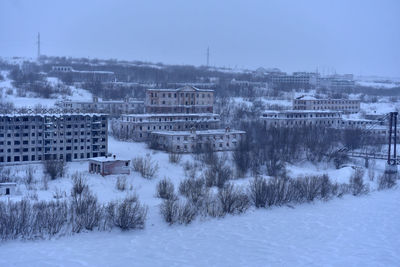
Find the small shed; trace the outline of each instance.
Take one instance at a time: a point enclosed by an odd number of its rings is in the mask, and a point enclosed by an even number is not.
[[[107,175],[120,174],[130,174],[130,170],[129,163],[130,165],[130,160],[123,159],[119,159],[114,155],[115,156],[110,156],[91,158],[89,160],[89,172],[99,174],[103,176]]]
[[[16,183],[8,182],[4,182],[6,183],[0,183],[0,196],[3,195],[13,195],[15,193],[16,189]]]

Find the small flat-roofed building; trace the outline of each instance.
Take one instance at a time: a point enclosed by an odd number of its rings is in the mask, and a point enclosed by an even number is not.
[[[151,132],[151,142],[154,147],[168,152],[181,153],[190,153],[210,149],[214,151],[224,151],[235,150],[239,144],[241,140],[245,138],[246,131],[232,130],[229,127],[225,129],[203,130],[198,131],[194,129],[187,131],[169,131]]]
[[[0,196],[3,195],[11,195],[15,194],[16,188],[16,183],[8,182],[3,182],[5,183],[0,183]]]
[[[129,163],[130,165],[130,160],[123,159],[119,159],[114,156],[110,157],[107,156],[103,157],[89,158],[89,172],[99,174],[103,176],[107,175],[122,174],[130,174],[130,170]]]

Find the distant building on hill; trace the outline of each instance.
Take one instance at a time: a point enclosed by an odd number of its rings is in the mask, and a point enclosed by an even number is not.
[[[342,111],[345,113],[356,113],[360,111],[360,100],[336,99],[317,99],[311,96],[302,96],[293,100],[293,110],[333,110]]]
[[[75,70],[70,66],[53,66],[50,74],[59,78],[63,80],[67,80],[73,82],[110,82],[115,81],[116,77],[114,72],[108,71],[102,71],[80,70]]]

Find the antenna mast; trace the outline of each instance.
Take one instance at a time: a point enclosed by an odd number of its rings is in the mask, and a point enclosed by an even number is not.
[[[209,67],[209,47],[207,47],[207,65],[205,66]]]
[[[39,60],[40,56],[40,34],[38,31],[37,40],[37,57]]]

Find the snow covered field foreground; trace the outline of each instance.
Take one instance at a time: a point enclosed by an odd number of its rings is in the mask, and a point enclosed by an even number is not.
[[[335,199],[326,203],[320,201],[310,204],[299,205],[294,208],[285,207],[255,210],[239,216],[208,220],[204,222],[196,222],[188,226],[147,225],[145,230],[125,232],[118,231],[85,233],[47,241],[12,241],[0,245],[0,266],[183,266],[364,266],[399,266],[400,258],[400,210],[397,205],[400,201],[400,189],[374,192],[362,197],[346,196],[342,199]]]

